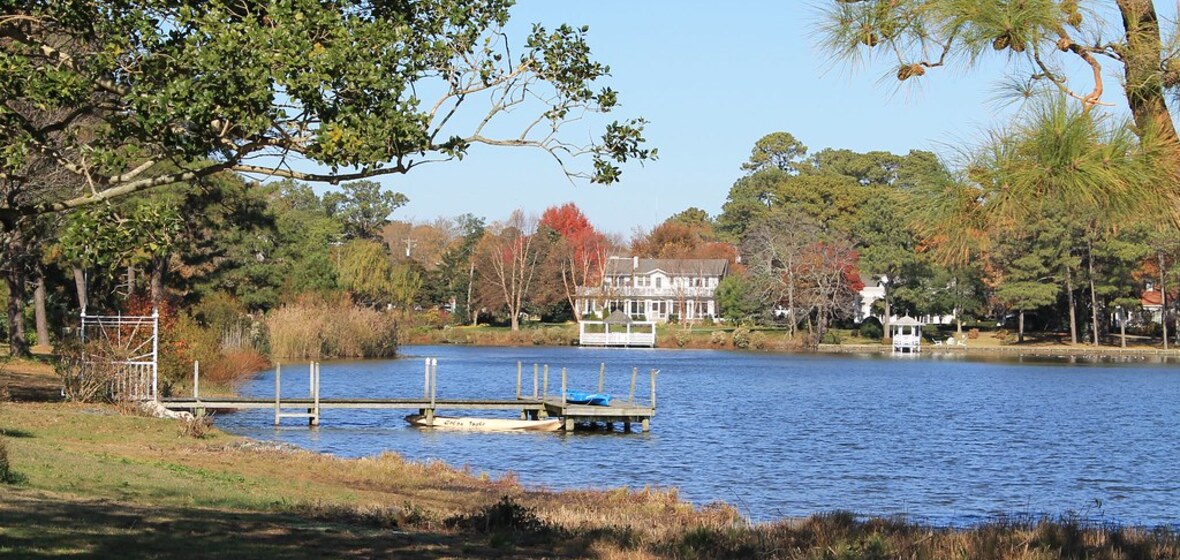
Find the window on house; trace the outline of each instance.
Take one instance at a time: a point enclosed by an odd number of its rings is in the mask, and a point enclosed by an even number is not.
[[[655,282],[655,287],[657,288],[661,288],[662,286],[662,277],[658,276],[654,278]]]

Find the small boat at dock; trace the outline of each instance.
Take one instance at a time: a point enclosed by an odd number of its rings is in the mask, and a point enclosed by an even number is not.
[[[471,431],[539,431],[544,432],[557,431],[563,427],[560,419],[530,420],[522,420],[470,417],[457,417],[435,416],[429,419],[424,415],[415,414],[404,417],[412,426]]]
[[[602,406],[609,406],[611,395],[606,394],[583,392],[585,391],[568,390],[565,394],[565,399],[567,403],[572,404]]]

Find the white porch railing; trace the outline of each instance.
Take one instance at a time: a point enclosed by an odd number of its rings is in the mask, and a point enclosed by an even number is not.
[[[614,286],[608,285],[601,287],[579,287],[576,294],[583,297],[600,297],[606,299],[643,298],[677,300],[688,298],[713,298],[716,287],[658,287]]]
[[[656,331],[655,322],[649,321],[636,321],[629,324],[612,325],[599,321],[581,321],[579,325],[579,345],[588,346],[654,347],[656,343]],[[594,330],[603,330],[603,332],[586,332],[589,326]]]

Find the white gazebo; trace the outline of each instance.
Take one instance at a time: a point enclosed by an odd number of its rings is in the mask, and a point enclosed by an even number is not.
[[[890,323],[890,327],[892,343],[892,352],[895,354],[909,354],[920,353],[921,349],[921,330],[924,324],[910,316],[906,316],[895,320]]]
[[[617,346],[628,347],[632,346],[649,347],[654,347],[656,342],[656,332],[655,321],[636,321],[620,310],[616,310],[609,315],[605,321],[579,321],[579,344],[583,346]]]

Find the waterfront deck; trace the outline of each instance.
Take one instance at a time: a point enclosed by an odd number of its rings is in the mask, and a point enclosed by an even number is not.
[[[516,399],[439,399],[436,394],[437,360],[427,359],[423,397],[402,398],[320,398],[320,372],[318,363],[311,363],[309,370],[309,397],[281,397],[282,368],[276,368],[274,398],[222,397],[200,398],[199,391],[199,369],[194,372],[194,396],[186,398],[167,398],[158,400],[166,409],[203,414],[210,412],[260,409],[273,410],[275,426],[287,418],[306,418],[310,426],[318,426],[324,409],[408,410],[431,418],[443,412],[480,411],[496,410],[517,411],[522,419],[561,418],[566,431],[573,431],[578,426],[603,424],[609,430],[619,423],[625,431],[632,431],[633,426],[644,432],[650,431],[650,420],[655,414],[656,403],[655,394],[657,369],[651,371],[651,391],[648,403],[635,402],[635,391],[638,369],[632,368],[631,389],[627,400],[614,399],[610,406],[577,405],[566,403],[563,396],[566,392],[566,370],[562,369],[561,392],[553,395],[549,390],[549,366],[544,366],[542,378],[540,365],[534,364],[534,379],[532,396],[523,394],[522,365],[518,361]],[[600,368],[599,385],[600,393],[605,375],[605,365]]]

